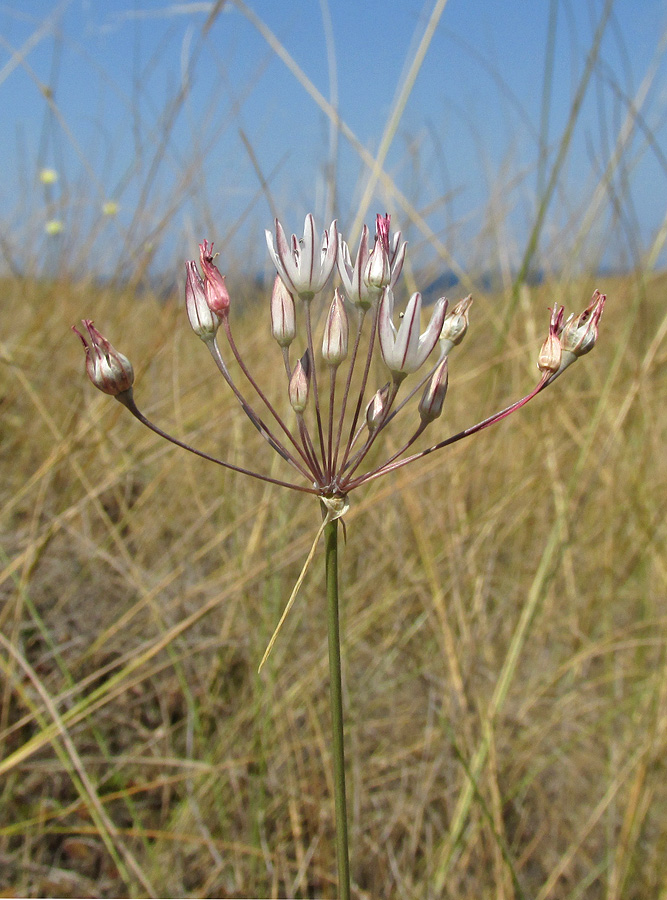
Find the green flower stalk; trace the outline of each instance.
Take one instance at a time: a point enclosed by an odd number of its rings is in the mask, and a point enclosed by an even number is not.
[[[446,297],[437,300],[424,331],[421,325],[422,299],[418,292],[410,296],[398,328],[394,325],[395,289],[403,267],[407,247],[400,234],[390,235],[390,217],[377,215],[374,248],[368,246],[369,229],[364,225],[354,264],[334,221],[318,243],[313,216],[306,216],[303,238],[289,241],[277,219],[274,234],[266,231],[267,246],[277,271],[270,303],[271,334],[280,347],[286,379],[283,414],[255,379],[233,337],[230,295],[214,260],[213,245],[205,241],[199,246],[201,273],[195,261],[186,262],[185,307],[193,331],[205,343],[217,367],[248,419],[285,464],[286,477],[276,478],[254,468],[239,466],[197,450],[147,420],[134,401],[132,366],[86,318],[84,334],[74,329],[84,345],[87,375],[96,387],[120,400],[140,422],[172,443],[216,464],[266,482],[320,498],[324,521],[278,628],[290,609],[320,536],[324,533],[331,698],[339,897],[348,900],[351,891],[347,824],[339,622],[338,521],[347,511],[351,491],[496,424],[524,406],[595,345],[606,298],[597,291],[584,311],[565,320],[562,306],[552,309],[547,336],[538,355],[538,381],[524,396],[473,425],[410,454],[410,448],[441,416],[448,385],[449,355],[463,341],[469,325],[470,296],[458,302],[449,313]],[[383,434],[399,413],[413,422],[412,431],[399,450],[369,464],[371,447],[381,447]],[[324,292],[337,267],[342,287],[334,291],[316,355],[311,311],[314,299]],[[250,384],[250,398],[237,386],[226,363],[232,356]],[[384,385],[372,384],[373,360],[379,356],[389,377]],[[328,404],[317,383],[328,375]],[[435,363],[426,365],[437,345],[439,349]],[[417,382],[408,390],[403,386],[413,375]],[[299,358],[292,360],[293,347],[299,343]],[[219,343],[219,334],[224,334],[224,350]]]

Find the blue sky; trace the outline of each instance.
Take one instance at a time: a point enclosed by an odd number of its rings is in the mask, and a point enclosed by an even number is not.
[[[333,209],[344,229],[352,224],[369,171],[342,135],[336,149],[336,196],[327,195],[326,174],[332,170],[331,130],[327,117],[241,9],[228,2],[204,35],[212,3],[147,0],[35,0],[0,4],[0,102],[2,110],[0,207],[5,268],[35,265],[35,248],[56,248],[76,268],[114,268],[120,260],[148,258],[163,271],[189,255],[204,236],[222,243],[232,258],[256,269],[265,259],[261,233],[277,210],[289,230],[297,230],[311,208],[320,222]],[[536,211],[538,194],[549,177],[604,6],[603,0],[504,0],[448,0],[387,156],[386,169],[460,267],[518,266]],[[659,44],[667,26],[665,0],[616,0],[544,225],[540,262],[557,268],[572,259],[571,237],[581,265],[629,266],[648,250],[666,214],[667,178],[659,147],[667,147],[667,66]],[[386,2],[246,0],[249,8],[269,30],[369,152],[376,152],[397,92],[436,3]],[[636,125],[603,201],[584,237],[573,234],[592,212],[591,202],[627,115],[629,97],[634,98],[650,72],[650,84],[640,110],[651,140]],[[378,187],[365,218],[370,224],[374,211],[391,211],[417,248],[425,241],[391,192]],[[540,168],[539,137],[551,24],[555,25],[546,154]],[[59,177],[51,186],[39,181],[42,169],[53,169]],[[61,221],[62,233],[48,238],[45,226]],[[101,214],[104,201],[118,204],[114,216]]]

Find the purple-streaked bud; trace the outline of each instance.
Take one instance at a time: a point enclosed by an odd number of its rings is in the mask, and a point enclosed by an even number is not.
[[[559,369],[561,364],[562,352],[561,343],[559,337],[562,327],[564,308],[554,304],[551,314],[549,333],[542,346],[538,359],[538,369],[544,374],[555,374]]]
[[[376,234],[374,247],[369,258],[364,275],[364,280],[369,287],[378,291],[390,285],[392,273],[391,269],[389,236],[390,218],[388,214],[383,217],[378,214],[376,218]]]
[[[330,366],[335,367],[339,366],[347,356],[348,350],[348,340],[349,328],[347,312],[340,292],[336,288],[327,318],[324,330],[322,349],[322,355],[324,359]]]
[[[366,423],[368,428],[369,434],[373,434],[381,423],[385,415],[385,408],[390,389],[390,383],[387,383],[377,391],[369,403],[366,409]]]
[[[295,366],[291,376],[288,391],[290,404],[296,413],[301,414],[305,411],[308,401],[311,371],[311,367],[309,351],[307,350]]]
[[[422,421],[426,424],[430,423],[440,416],[443,406],[447,391],[448,383],[448,361],[446,357],[439,364],[430,379],[423,393],[419,406],[419,411]]]
[[[222,319],[230,307],[230,298],[225,284],[225,280],[213,262],[214,257],[213,250],[213,243],[209,244],[205,239],[199,246],[201,264],[204,275],[204,289],[207,303],[210,309]]]
[[[592,349],[598,337],[598,325],[603,312],[606,299],[605,295],[596,290],[593,295],[591,302],[579,316],[570,315],[562,329],[560,340],[563,350],[572,353],[576,358],[584,355]]]
[[[350,302],[365,311],[370,308],[377,293],[370,290],[364,278],[369,256],[367,243],[369,234],[368,227],[364,224],[354,266],[352,264],[348,247],[342,237],[339,238],[339,250],[337,260],[338,269],[345,292]]]
[[[319,252],[316,246],[315,227],[312,214],[307,214],[305,221],[303,238],[299,241],[293,234],[290,247],[280,222],[276,219],[275,247],[273,235],[267,229],[266,236],[268,249],[278,272],[289,291],[300,296],[303,301],[310,301],[316,293],[320,292],[331,275],[335,265],[338,251],[338,236],[336,220],[331,223],[330,230],[324,232]]]
[[[92,320],[84,319],[83,325],[88,334],[87,338],[73,325],[72,329],[77,335],[83,344],[86,356],[86,371],[93,385],[102,391],[110,395],[115,396],[131,391],[134,380],[134,375],[132,365],[124,355],[115,350],[109,342],[94,326]]]
[[[396,380],[402,380],[405,376],[418,370],[428,357],[437,342],[442,329],[447,307],[447,300],[441,297],[436,303],[427,330],[420,335],[421,294],[415,292],[410,299],[398,330],[394,326],[392,319],[394,300],[391,288],[386,288],[380,302],[378,322],[378,332],[381,351],[385,362]]]
[[[203,341],[212,341],[215,337],[220,324],[220,320],[217,314],[212,311],[207,301],[204,282],[200,276],[195,261],[186,261],[186,286],[185,290],[186,310],[192,329]]]
[[[469,324],[468,315],[468,311],[473,301],[472,296],[468,295],[465,299],[459,301],[452,311],[446,317],[439,338],[442,353],[447,354],[455,346],[461,343],[466,334]]]
[[[295,308],[293,299],[280,276],[276,275],[274,283],[271,301],[271,328],[273,337],[281,347],[289,347],[296,334]]]

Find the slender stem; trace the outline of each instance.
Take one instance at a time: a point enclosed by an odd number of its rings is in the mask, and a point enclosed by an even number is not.
[[[232,333],[228,317],[225,317],[222,321],[223,328],[225,332],[230,348],[241,370],[266,407],[302,458],[307,463],[306,456],[291,432],[252,375],[245,364],[236,346]],[[217,363],[218,357],[222,360],[217,343],[213,345],[218,352],[214,357]],[[294,464],[298,466],[296,459],[293,459]]]
[[[340,413],[335,449],[332,464],[332,472],[336,472],[337,468],[337,462],[347,405],[353,373],[357,358],[366,311],[362,309],[358,310],[357,332],[353,351],[349,365]]]
[[[537,386],[528,394],[511,405],[476,424],[428,448],[396,462],[388,462],[373,471],[349,480],[344,480],[340,486],[342,490],[348,492],[371,480],[385,475],[445,447],[497,423],[525,405],[551,383],[549,374],[544,374]]]
[[[339,900],[350,900],[350,880],[347,823],[343,718],[339,617],[338,582],[338,519],[327,523],[324,530],[325,544],[326,580],[328,612],[327,616],[330,678],[330,697],[332,718],[336,838]]]
[[[312,371],[312,383],[317,426],[323,468],[327,479],[331,479],[331,474],[328,470],[328,464],[326,454],[319,398],[317,375],[317,367],[315,362],[315,358],[312,331],[310,307],[310,301],[306,301],[304,304],[307,339],[307,344],[310,356]]]
[[[356,437],[356,428],[360,413],[366,388],[371,363],[373,355],[374,342],[377,330],[379,304],[377,301],[374,307],[372,324],[369,339],[368,351],[357,402],[341,466],[341,471],[345,470],[346,466],[352,446]]]
[[[317,489],[305,487],[271,477],[219,459],[201,451],[176,438],[164,431],[145,417],[134,403],[131,389],[114,396],[117,400],[129,410],[136,419],[155,433],[173,444],[186,450],[206,460],[226,468],[268,483],[311,494],[318,493]]]

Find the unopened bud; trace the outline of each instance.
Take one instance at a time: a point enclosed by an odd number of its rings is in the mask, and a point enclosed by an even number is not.
[[[435,370],[424,391],[419,406],[419,411],[422,421],[427,424],[438,418],[441,414],[448,387],[448,362],[446,356]]]
[[[385,415],[385,408],[390,388],[389,382],[377,391],[369,403],[366,409],[366,423],[368,428],[369,434],[373,434],[381,423]]]
[[[304,412],[308,401],[311,371],[311,367],[309,351],[306,351],[300,360],[297,361],[291,376],[289,386],[289,400],[292,407],[296,413],[300,414]]]
[[[91,320],[84,319],[83,324],[88,334],[87,338],[73,326],[72,330],[77,334],[83,344],[86,356],[86,371],[93,385],[102,391],[113,396],[117,396],[131,390],[134,380],[133,368],[129,360],[115,349],[94,326]]]
[[[331,367],[336,367],[342,363],[347,356],[348,350],[348,337],[349,331],[348,318],[342,296],[336,288],[325,326],[323,338],[322,353],[324,359]]]
[[[281,347],[289,347],[296,334],[295,309],[294,301],[280,276],[276,275],[274,283],[271,301],[271,328],[273,337]]]
[[[230,298],[225,284],[225,280],[213,262],[213,242],[209,245],[206,240],[199,246],[201,263],[204,276],[204,287],[206,300],[210,309],[221,318],[227,313],[230,305]]]
[[[468,311],[473,301],[472,296],[468,295],[465,299],[461,300],[446,317],[443,326],[439,339],[441,347],[441,351],[446,354],[455,346],[461,343],[467,332],[469,324],[468,315]]]
[[[186,266],[186,286],[185,293],[187,314],[193,331],[204,341],[211,341],[215,336],[220,324],[220,320],[217,314],[210,309],[206,296],[204,282],[200,276],[195,261],[187,261]]]

